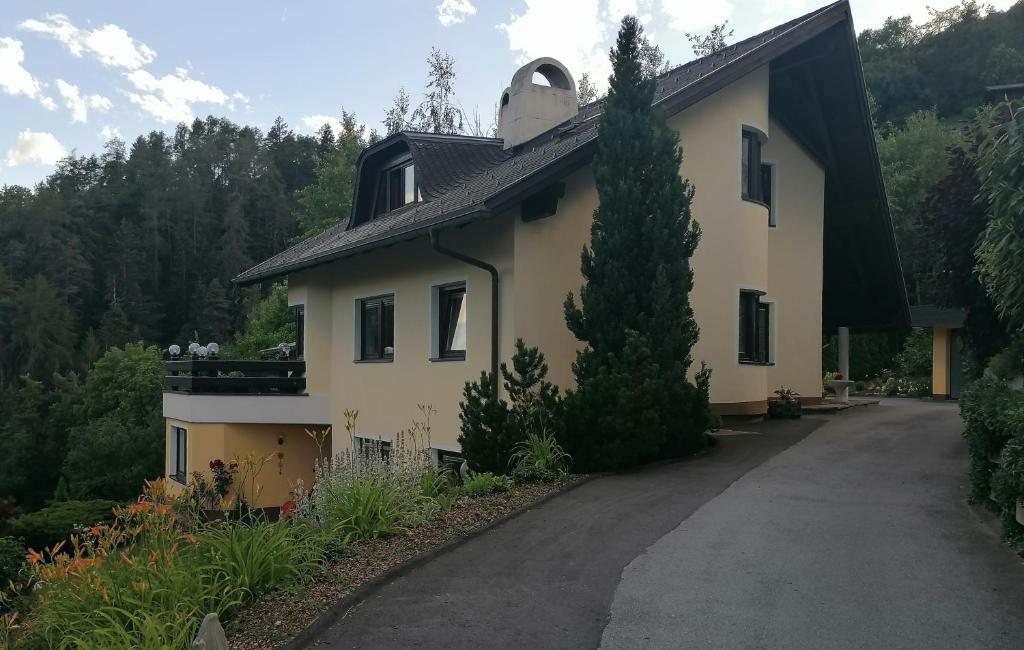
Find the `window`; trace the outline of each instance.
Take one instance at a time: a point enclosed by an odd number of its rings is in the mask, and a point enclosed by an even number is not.
[[[171,426],[171,433],[170,466],[169,468],[170,478],[183,484],[186,482],[187,472],[186,466],[187,460],[187,430],[181,427]]]
[[[742,132],[741,168],[741,195],[742,199],[766,204],[763,187],[763,173],[761,161],[762,134],[745,128]]]
[[[296,305],[295,310],[296,346],[295,352],[297,359],[304,359],[304,305]]]
[[[419,187],[416,181],[415,167],[410,161],[384,170],[379,177],[374,205],[373,215],[377,216],[411,203],[417,202],[421,200]]]
[[[739,323],[738,360],[742,363],[755,363],[766,364],[770,362],[770,304],[761,302],[762,292],[742,290],[739,295]]]
[[[377,455],[384,460],[389,460],[392,448],[391,441],[374,438],[355,436],[356,452],[362,456],[368,458]]]
[[[776,227],[776,221],[775,206],[773,200],[775,163],[761,163],[761,185],[764,202],[769,207],[769,214],[768,223],[769,227]]]
[[[467,303],[466,294],[466,287],[464,283],[438,287],[438,308],[437,312],[439,318],[437,330],[439,336],[438,341],[438,357],[445,359],[464,359],[466,350]]]
[[[393,359],[394,353],[394,295],[386,295],[359,301],[360,360],[366,361],[370,360],[389,361]]]

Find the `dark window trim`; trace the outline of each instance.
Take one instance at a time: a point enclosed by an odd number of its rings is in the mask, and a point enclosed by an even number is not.
[[[466,350],[445,350],[448,332],[447,313],[445,295],[458,292],[462,293],[464,305],[468,294],[466,281],[458,281],[437,286],[437,356],[430,361],[461,361],[466,359]]]
[[[295,355],[297,359],[304,359],[304,328],[305,308],[305,304],[297,304],[295,308],[296,345]]]
[[[174,467],[170,468],[169,478],[184,485],[187,479],[188,428],[175,425],[171,425],[172,435],[172,443],[174,446],[174,452],[173,457],[175,461]],[[183,433],[183,440],[179,440]],[[178,444],[183,441],[183,445]]]
[[[392,440],[387,440],[380,438],[376,438],[363,435],[354,435],[354,439],[357,445],[356,453],[363,455],[368,456],[371,450],[373,445],[377,446],[381,453],[382,458],[389,459],[394,446]]]
[[[764,291],[749,289],[740,289],[738,299],[738,327],[742,328],[746,325],[749,329],[744,333],[742,329],[738,331],[737,347],[738,355],[738,363],[746,365],[754,365],[769,366],[774,364],[771,358],[772,346],[771,336],[773,328],[771,306],[772,302],[762,302],[761,298],[766,295]],[[742,316],[744,296],[753,296],[754,313],[752,319],[753,323],[745,323],[739,320]],[[760,316],[762,310],[765,314],[765,331],[762,330],[762,320]],[[741,349],[744,338],[748,340],[748,350]]]
[[[770,210],[770,206],[764,201],[764,196],[761,177],[762,151],[766,138],[765,134],[754,127],[744,125],[741,129],[741,156],[740,160],[741,200],[757,204]],[[744,173],[746,173],[746,183],[743,182]],[[746,165],[742,162],[746,155]],[[758,173],[749,173],[756,169]]]
[[[418,172],[415,169],[415,163],[410,154],[404,154],[391,159],[379,168],[373,188],[371,211],[371,219],[379,217],[411,203],[418,203],[422,201]],[[414,167],[414,190],[413,201],[392,207],[390,200],[391,196],[390,178],[393,172],[404,169],[410,166]],[[379,191],[383,182],[383,194]],[[384,206],[377,205],[383,200]]]
[[[359,335],[356,363],[388,363],[394,361],[394,351],[390,355],[385,352],[386,343],[384,334],[385,330],[384,307],[389,301],[391,305],[392,322],[391,331],[391,343],[390,347],[394,348],[394,327],[395,293],[386,293],[358,299],[358,335]],[[378,303],[380,315],[378,322],[378,329],[377,336],[380,350],[372,355],[367,355],[365,349],[365,310],[368,303]]]
[[[777,161],[765,162],[762,158],[761,167],[761,175],[762,191],[765,199],[764,204],[768,209],[768,226],[774,229],[777,225],[775,203],[775,196],[777,176]]]

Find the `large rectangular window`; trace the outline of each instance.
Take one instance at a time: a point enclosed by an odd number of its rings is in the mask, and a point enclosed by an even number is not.
[[[181,427],[171,426],[171,442],[169,470],[172,479],[183,484],[186,483],[187,473],[187,430]]]
[[[770,304],[761,302],[760,298],[762,293],[757,291],[741,290],[739,296],[739,321],[738,360],[743,363],[758,363],[765,364],[770,362]]]
[[[392,360],[394,355],[394,295],[388,295],[359,300],[360,355],[360,360]]]
[[[437,331],[439,335],[438,346],[438,357],[446,359],[458,359],[465,358],[466,348],[467,305],[466,286],[463,282],[438,288],[438,324]]]
[[[744,129],[742,133],[741,166],[741,199],[767,204],[764,195],[761,156],[762,136],[756,131]]]

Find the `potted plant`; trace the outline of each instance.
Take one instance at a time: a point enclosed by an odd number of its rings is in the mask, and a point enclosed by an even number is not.
[[[789,388],[781,387],[773,392],[777,398],[770,399],[768,403],[768,416],[775,419],[793,419],[800,418],[802,414],[802,407],[799,397],[799,393]]]
[[[842,371],[838,371],[832,374],[832,378],[828,381],[828,385],[833,391],[837,401],[844,403],[849,402],[849,387],[853,382],[847,380]]]

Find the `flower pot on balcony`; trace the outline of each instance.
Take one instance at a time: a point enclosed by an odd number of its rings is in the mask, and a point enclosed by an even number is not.
[[[853,382],[849,380],[839,379],[835,379],[828,382],[829,387],[832,388],[836,396],[836,401],[845,403],[849,402],[849,387]]]

